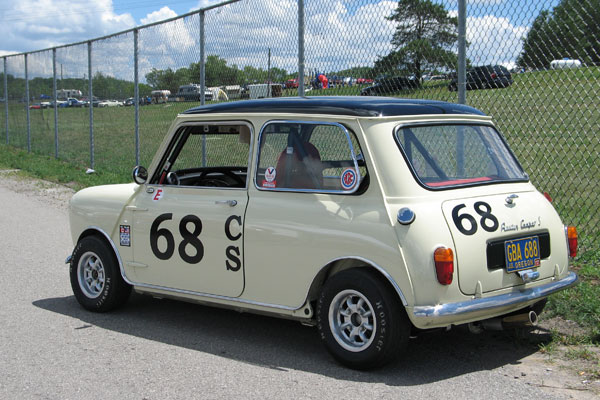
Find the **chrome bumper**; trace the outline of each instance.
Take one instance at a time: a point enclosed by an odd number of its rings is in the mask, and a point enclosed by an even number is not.
[[[434,320],[439,318],[455,316],[463,316],[468,320],[470,314],[476,315],[486,311],[493,313],[494,310],[502,311],[502,309],[521,304],[527,305],[558,291],[566,289],[574,285],[578,282],[578,277],[574,272],[570,272],[565,278],[540,286],[496,296],[484,298],[480,298],[456,303],[442,304],[434,306],[417,306],[412,309],[414,317],[421,319],[429,319]]]

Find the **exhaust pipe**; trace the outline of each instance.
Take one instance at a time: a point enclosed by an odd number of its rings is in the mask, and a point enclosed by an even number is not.
[[[538,322],[538,316],[533,310],[528,313],[509,316],[502,319],[503,324],[505,327],[512,326],[536,326]]]
[[[473,333],[478,333],[482,330],[491,330],[498,331],[510,328],[515,328],[529,326],[536,326],[538,321],[537,313],[530,311],[527,313],[519,314],[502,317],[493,318],[469,324],[469,330]]]

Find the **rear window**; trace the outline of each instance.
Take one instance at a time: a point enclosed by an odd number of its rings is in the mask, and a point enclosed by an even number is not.
[[[396,127],[395,132],[396,140],[410,166],[413,173],[420,183],[428,188],[437,189],[511,181],[527,181],[528,178],[500,135],[493,127],[485,125],[445,124],[439,125]]]

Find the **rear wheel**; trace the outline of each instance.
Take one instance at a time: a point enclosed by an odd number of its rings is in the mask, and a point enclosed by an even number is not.
[[[124,304],[127,300],[131,291],[131,286],[124,281],[120,273],[119,266],[114,254],[102,240],[94,236],[88,236],[79,241],[73,253],[70,265],[70,279],[72,288],[77,301],[85,308],[91,311],[106,312]]]
[[[359,268],[339,272],[326,282],[320,295],[317,310],[317,320],[320,336],[330,354],[339,362],[351,368],[360,369],[372,369],[383,365],[395,359],[408,341],[411,325],[396,295],[389,286],[371,271]]]

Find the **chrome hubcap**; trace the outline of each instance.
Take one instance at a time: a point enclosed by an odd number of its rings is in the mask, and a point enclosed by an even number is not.
[[[98,297],[103,291],[105,283],[105,271],[101,260],[94,252],[88,252],[83,254],[79,261],[77,270],[79,285],[86,297],[94,299]]]
[[[376,329],[376,320],[373,307],[366,297],[359,292],[354,290],[344,290],[336,295],[330,305],[329,310],[329,323],[331,331],[338,344],[348,351],[357,352],[365,350],[374,340]]]

